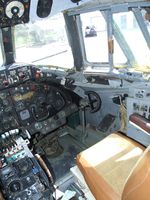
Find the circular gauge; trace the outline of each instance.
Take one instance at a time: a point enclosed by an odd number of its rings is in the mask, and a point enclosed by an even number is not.
[[[6,6],[6,10],[5,11],[8,18],[12,18],[14,16],[18,16],[19,18],[23,15],[24,11],[24,7],[22,3],[17,1],[13,1],[11,2]]]
[[[21,189],[21,184],[19,180],[14,180],[16,181],[11,182],[9,186],[11,192],[16,193],[14,192],[19,192]]]
[[[47,96],[47,102],[54,107],[57,111],[61,110],[61,107],[62,109],[65,105],[65,101],[60,92],[57,92],[53,90],[51,90],[51,91]]]

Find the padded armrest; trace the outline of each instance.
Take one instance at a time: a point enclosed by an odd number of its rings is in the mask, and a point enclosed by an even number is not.
[[[145,131],[149,134],[150,134],[150,121],[146,119],[142,116],[138,114],[134,113],[135,114],[130,115],[129,120],[140,128]]]

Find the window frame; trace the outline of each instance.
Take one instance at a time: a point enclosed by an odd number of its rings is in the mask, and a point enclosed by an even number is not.
[[[140,12],[140,8],[146,8],[150,7],[150,2],[132,2],[128,3],[124,3],[111,5],[103,5],[105,6],[99,5],[94,5],[94,4],[89,7],[83,7],[76,9],[69,10],[68,13],[69,16],[80,16],[80,14],[95,11],[100,11],[104,13],[107,13],[108,20],[106,20],[106,21],[108,28],[108,42],[110,37],[112,40],[114,36],[114,28],[115,24],[111,23],[113,22],[113,14],[121,12],[126,12],[132,9],[134,9],[134,11],[133,13],[135,17],[140,28],[142,27],[144,30],[144,38],[149,46],[149,50],[150,48],[150,35],[148,31],[148,29],[144,23],[144,19],[142,17],[141,13],[138,12]],[[100,63],[90,62],[88,61],[86,55],[84,40],[83,35],[79,34],[80,38],[79,39],[82,45],[82,49],[83,56],[82,54],[83,60],[83,64],[84,70],[89,66],[91,66],[91,69],[95,69],[107,67],[109,68],[109,71],[112,71],[114,69],[113,56],[111,52],[110,51],[108,52],[109,56],[109,58],[108,63],[104,63],[98,62]],[[130,67],[134,64],[136,63],[133,53],[131,55],[131,51],[129,46],[128,45],[129,51],[129,53],[124,49],[120,46],[122,51],[125,56],[127,60],[127,63],[121,63],[127,67]],[[81,19],[80,20],[80,24],[78,19],[77,23],[79,30],[80,34],[82,32]]]
[[[0,42],[1,40],[0,46],[2,59],[3,62],[1,63],[1,67],[5,65],[6,61],[6,57],[5,54],[3,40],[2,31],[0,28]]]

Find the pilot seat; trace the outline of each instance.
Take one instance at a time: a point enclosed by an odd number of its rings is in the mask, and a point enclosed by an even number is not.
[[[96,200],[150,200],[150,147],[145,148],[137,142],[120,133],[112,133],[104,139],[91,147],[80,153],[77,157],[77,163],[78,167],[83,175],[86,182],[94,196]]]

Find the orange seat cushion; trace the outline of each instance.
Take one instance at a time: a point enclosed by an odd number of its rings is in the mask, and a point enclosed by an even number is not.
[[[101,141],[84,151],[80,153],[77,157],[77,164],[85,179],[85,180],[94,196],[98,200],[121,200],[121,195],[123,191],[124,185],[132,169],[141,155],[145,149],[143,146],[123,135],[118,133],[113,133]]]

